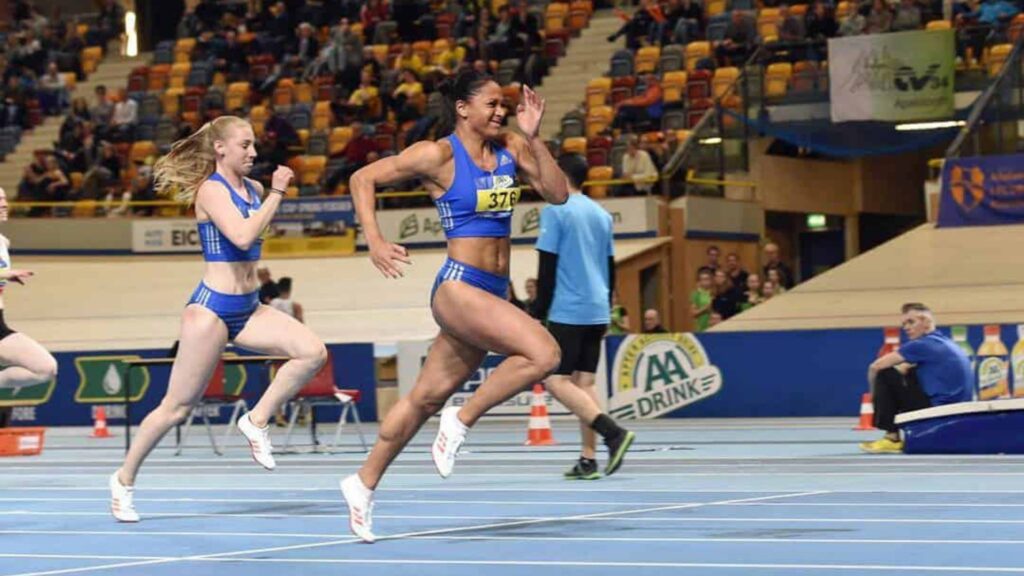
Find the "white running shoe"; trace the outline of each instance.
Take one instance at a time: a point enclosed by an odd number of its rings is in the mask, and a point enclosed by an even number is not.
[[[251,422],[248,413],[238,419],[237,426],[239,430],[249,442],[254,460],[268,470],[273,470],[276,466],[276,462],[272,454],[273,448],[269,435],[270,429],[269,425],[262,428],[258,428]]]
[[[432,446],[432,457],[438,472],[443,479],[451,475],[459,448],[464,443],[468,428],[457,417],[460,407],[452,406],[442,410],[440,417],[440,423],[438,433]]]
[[[340,489],[349,509],[349,524],[351,532],[366,543],[375,543],[375,536],[372,532],[373,491],[366,487],[357,474],[353,474],[340,481]]]
[[[111,500],[110,507],[112,515],[120,522],[125,522],[130,523],[139,522],[140,518],[133,505],[133,496],[134,488],[129,486],[122,485],[118,477],[118,471],[115,471],[110,477],[108,482],[111,493]]]

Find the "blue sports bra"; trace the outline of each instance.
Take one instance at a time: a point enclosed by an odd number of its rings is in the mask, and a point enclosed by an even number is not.
[[[510,237],[512,212],[520,197],[521,189],[517,184],[515,159],[505,148],[494,146],[497,167],[492,171],[481,170],[474,162],[456,135],[452,134],[447,138],[452,147],[455,166],[453,183],[443,195],[435,201],[441,224],[447,238],[472,237]]]
[[[212,221],[201,221],[197,224],[205,262],[246,262],[259,261],[261,254],[262,238],[257,238],[248,250],[242,250],[233,244]],[[214,172],[208,179],[222,183],[230,194],[232,201],[241,213],[243,218],[248,218],[251,213],[259,209],[261,205],[260,197],[255,189],[248,181],[243,179],[245,187],[249,194],[251,201],[248,202],[237,194],[233,188],[221,174]]]

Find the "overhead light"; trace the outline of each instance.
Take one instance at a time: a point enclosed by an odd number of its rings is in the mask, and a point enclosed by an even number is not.
[[[899,124],[894,127],[898,131],[910,131],[931,130],[952,128],[965,126],[967,122],[960,120],[952,120],[948,121],[942,121]]]
[[[136,13],[132,11],[128,11],[125,15],[125,32],[126,38],[125,55],[129,57],[134,57],[138,56],[138,39],[136,27]]]
[[[710,137],[712,138],[707,138],[699,140],[699,143],[703,145],[717,145],[722,143],[722,138],[718,137]]]

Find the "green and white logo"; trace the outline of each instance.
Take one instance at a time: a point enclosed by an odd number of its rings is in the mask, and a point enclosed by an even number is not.
[[[129,359],[139,359],[138,355],[126,356],[84,356],[76,357],[74,363],[79,376],[79,381],[74,400],[79,403],[105,403],[120,402],[124,401],[128,366],[123,361]],[[131,388],[128,399],[133,402],[139,401],[144,395],[150,383],[150,375],[149,368],[145,366],[132,367]]]
[[[709,397],[719,392],[722,386],[721,370],[712,364],[701,344],[694,335],[688,333],[631,335],[625,338],[618,349],[613,366],[609,412],[616,419],[654,418]]]

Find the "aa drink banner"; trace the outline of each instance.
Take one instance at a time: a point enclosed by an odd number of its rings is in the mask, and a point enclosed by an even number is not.
[[[953,30],[938,30],[881,34],[830,39],[828,48],[832,122],[865,120],[886,121],[906,121],[951,118],[954,113],[954,67],[955,39]]]
[[[938,227],[944,227],[1010,224],[1024,223],[1024,155],[1009,155],[947,159],[943,166]]]

